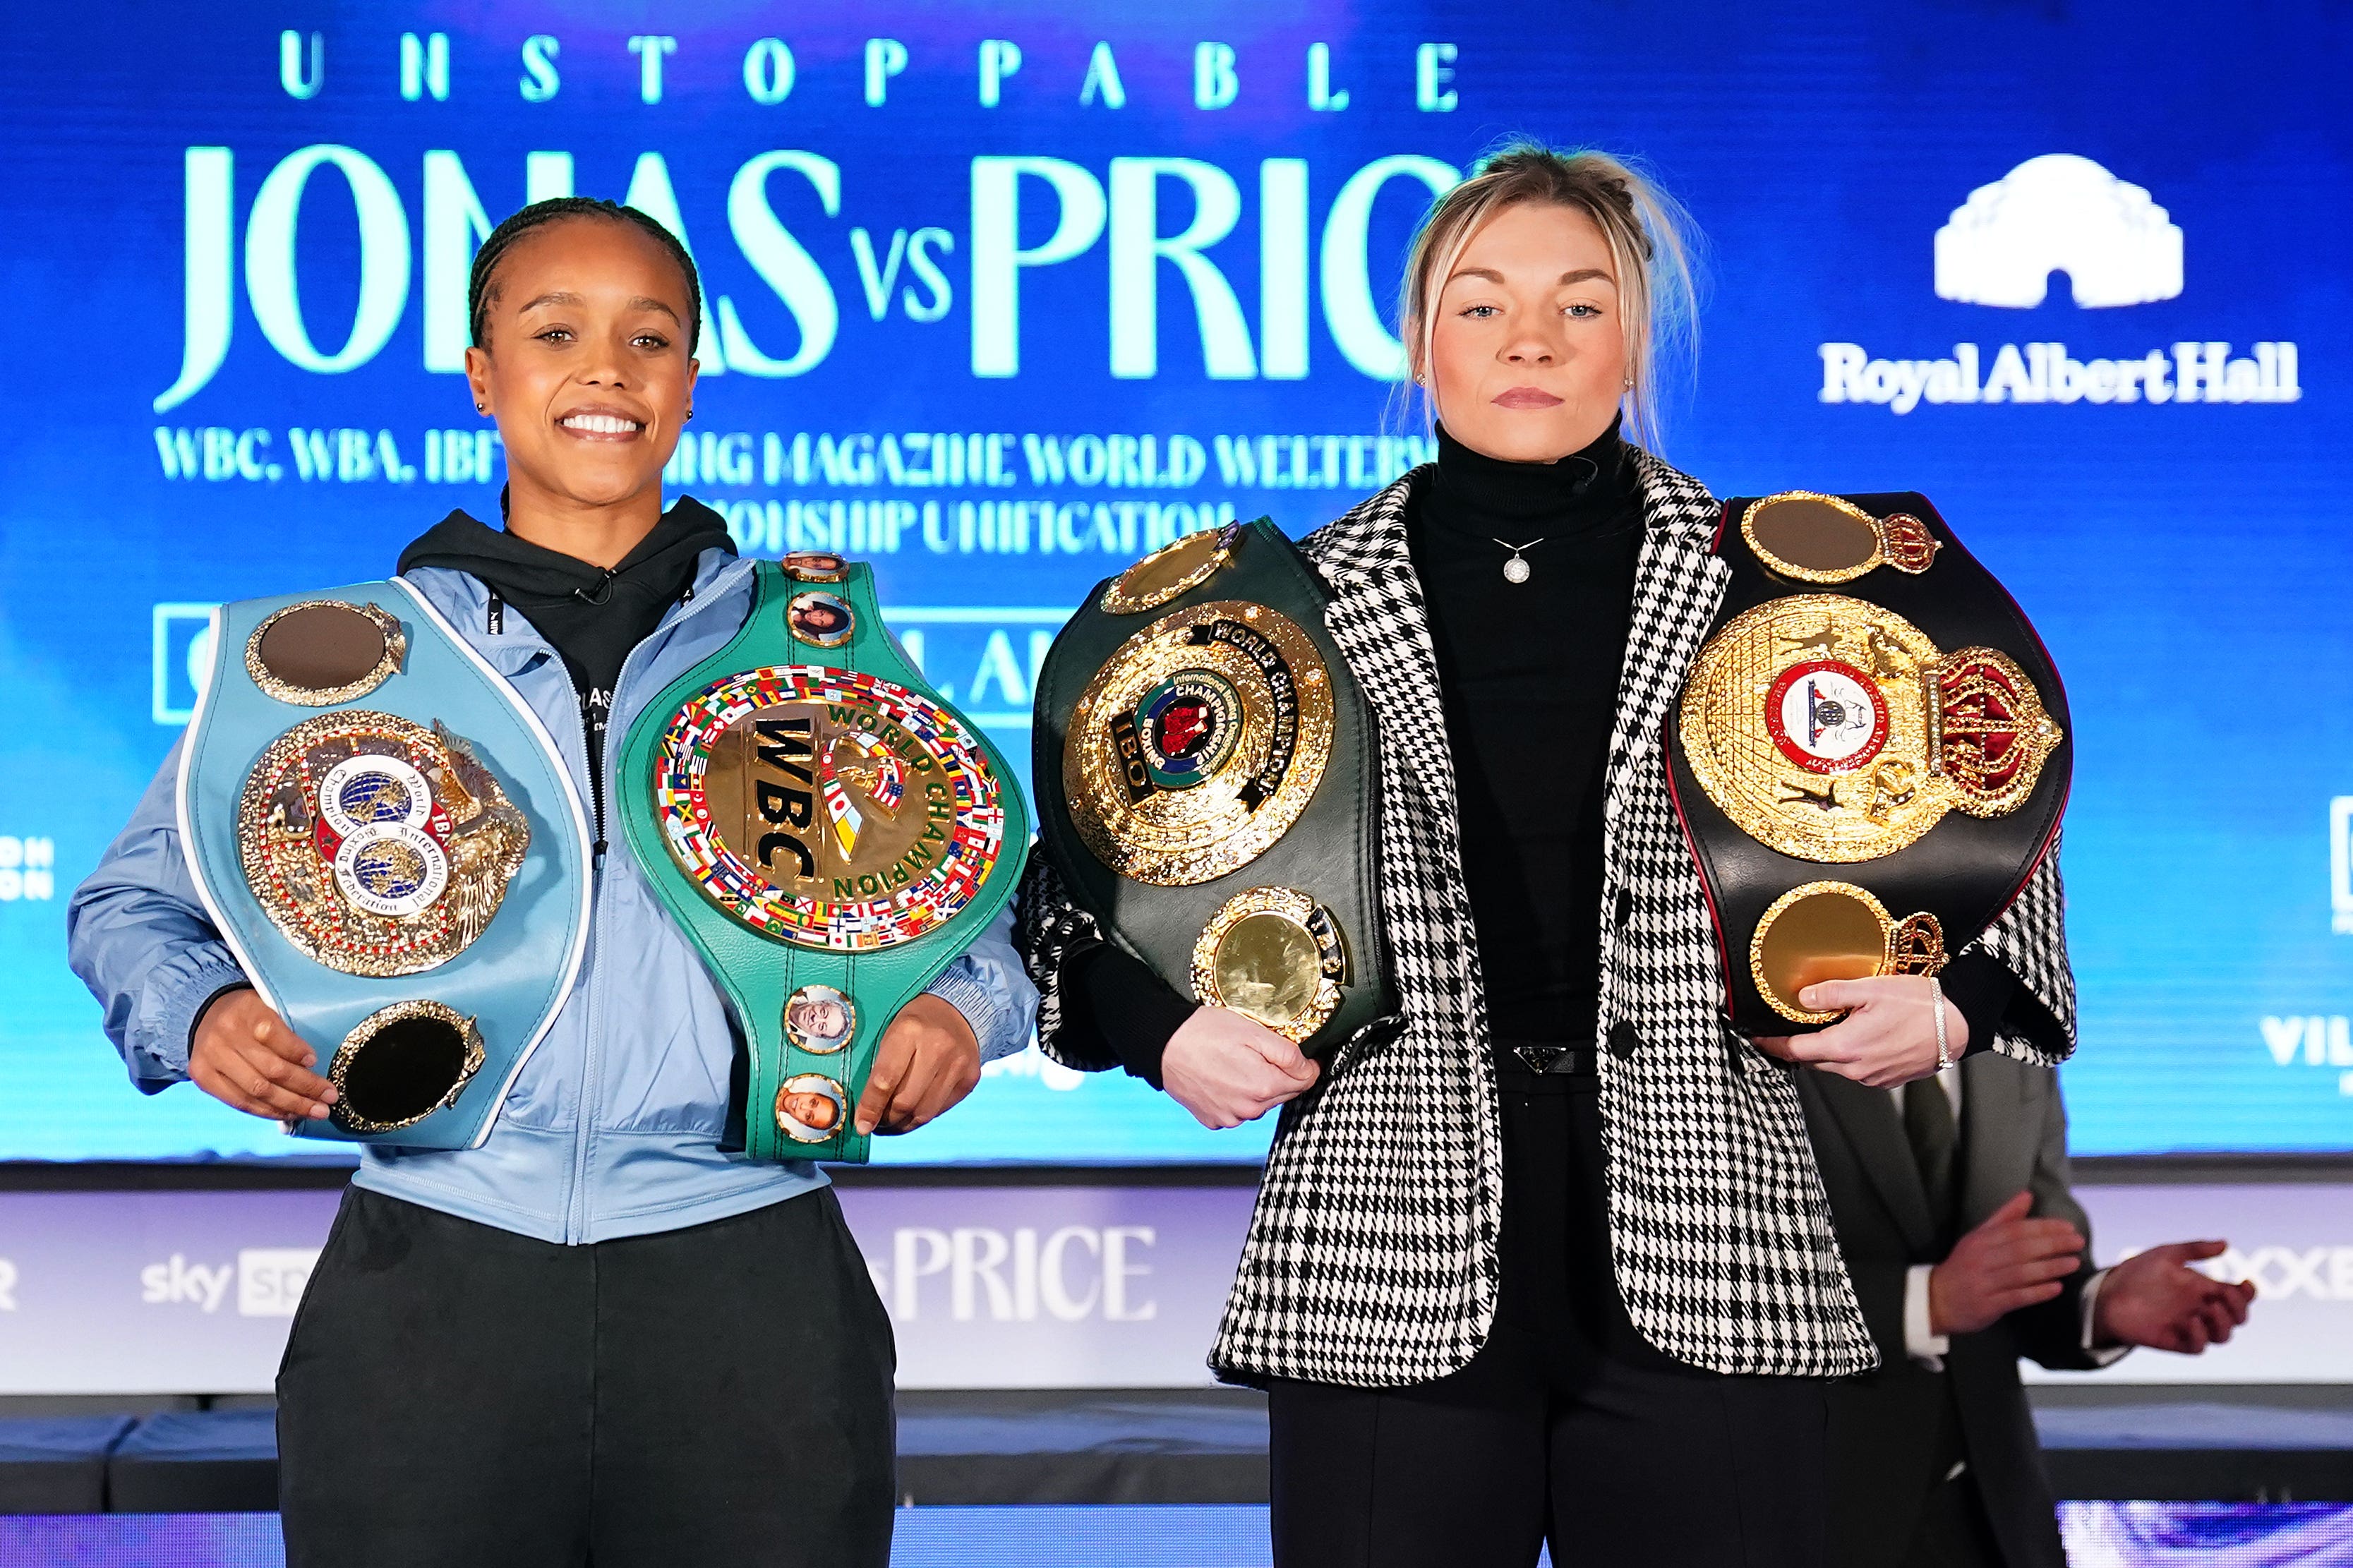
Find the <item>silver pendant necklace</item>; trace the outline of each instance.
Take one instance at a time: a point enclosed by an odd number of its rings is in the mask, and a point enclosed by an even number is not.
[[[1518,584],[1525,583],[1531,575],[1531,568],[1522,552],[1546,542],[1543,537],[1523,545],[1514,545],[1500,539],[1493,539],[1493,542],[1512,552],[1502,567],[1503,577],[1509,583]]]

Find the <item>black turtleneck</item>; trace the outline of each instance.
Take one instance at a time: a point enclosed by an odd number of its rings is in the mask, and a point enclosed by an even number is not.
[[[1614,426],[1583,451],[1552,463],[1504,462],[1467,448],[1441,428],[1435,475],[1417,490],[1408,512],[1409,542],[1430,624],[1458,790],[1464,879],[1474,920],[1492,1035],[1499,1042],[1588,1046],[1595,1037],[1599,980],[1604,773],[1643,533],[1641,493],[1631,453]],[[1529,571],[1516,584],[1504,574],[1515,545]]]

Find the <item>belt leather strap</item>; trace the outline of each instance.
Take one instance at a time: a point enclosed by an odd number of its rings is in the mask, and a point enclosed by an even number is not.
[[[313,1046],[343,1097],[327,1121],[290,1124],[297,1136],[428,1150],[470,1148],[486,1140],[506,1091],[561,1007],[581,963],[587,929],[589,832],[584,810],[553,741],[537,717],[416,588],[396,579],[225,605],[214,614],[212,668],[183,745],[177,802],[184,849],[200,898],[259,995]]]
[[[1096,587],[1057,638],[1039,673],[1032,771],[1043,846],[1079,905],[1180,994],[1250,1013],[1318,1058],[1361,1032],[1397,1026],[1378,877],[1376,740],[1372,711],[1324,620],[1332,595],[1318,572],[1267,519],[1181,540]]]
[[[2073,749],[2065,692],[2039,637],[2010,593],[1960,543],[1927,499],[1915,491],[1831,496],[1790,492],[1727,501],[1715,549],[1731,569],[1723,602],[1665,732],[1672,797],[1706,892],[1720,947],[1733,1026],[1746,1035],[1808,1032],[1835,1019],[1767,998],[1773,923],[1811,897],[1818,925],[1866,923],[1873,901],[1888,946],[1878,972],[1933,973],[2000,917],[2052,846],[2067,800]],[[1854,560],[1810,528],[1852,530]],[[1789,502],[1789,533],[1774,532],[1780,504]]]
[[[733,1006],[749,1047],[746,1151],[754,1159],[864,1162],[871,1142],[851,1122],[886,1027],[989,923],[1013,894],[1029,842],[1029,818],[1016,778],[989,738],[936,695],[886,631],[869,566],[813,553],[756,563],[753,609],[737,637],[663,690],[632,722],[622,748],[617,792],[628,842],[662,901],[697,947]]]

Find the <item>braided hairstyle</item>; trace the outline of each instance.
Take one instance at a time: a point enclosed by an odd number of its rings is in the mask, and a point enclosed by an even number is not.
[[[488,309],[500,297],[495,271],[508,250],[523,236],[550,224],[578,217],[632,224],[658,241],[678,265],[687,284],[688,306],[685,323],[691,357],[697,352],[703,300],[696,265],[679,238],[656,219],[637,208],[606,200],[565,195],[527,205],[498,225],[486,238],[475,255],[470,277],[469,301],[470,341],[479,348],[486,342]]]

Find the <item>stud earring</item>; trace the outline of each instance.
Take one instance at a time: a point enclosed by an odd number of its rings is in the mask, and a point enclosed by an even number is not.
[[[694,411],[691,408],[685,413],[685,419],[691,421],[694,416]]]

